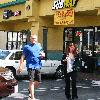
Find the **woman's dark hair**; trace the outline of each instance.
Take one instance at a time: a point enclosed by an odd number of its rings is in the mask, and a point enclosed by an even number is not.
[[[75,45],[73,44],[69,44],[69,45],[66,52],[67,54],[71,53],[75,55],[77,54],[77,49]]]

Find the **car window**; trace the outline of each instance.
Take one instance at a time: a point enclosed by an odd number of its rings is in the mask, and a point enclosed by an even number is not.
[[[9,59],[12,60],[14,60],[14,52],[10,57]]]
[[[14,53],[13,53],[9,59],[12,60],[20,60],[20,59],[22,55],[22,51],[18,51]]]
[[[15,60],[20,60],[22,55],[22,51],[19,51],[15,53],[14,61]]]
[[[4,60],[10,53],[10,51],[0,51],[0,59]]]

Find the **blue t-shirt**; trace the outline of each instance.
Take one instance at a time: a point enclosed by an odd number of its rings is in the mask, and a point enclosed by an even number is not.
[[[41,53],[42,47],[38,44],[28,44],[24,46],[23,51],[23,55],[25,56],[26,60],[26,64],[27,70],[29,68],[36,69],[41,68],[42,65],[40,55],[40,51]]]

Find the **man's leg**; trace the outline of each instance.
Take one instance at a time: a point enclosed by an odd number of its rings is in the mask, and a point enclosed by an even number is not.
[[[36,90],[34,89],[38,87],[41,80],[41,75],[40,70],[35,70],[37,69],[34,70],[30,69],[32,70],[28,70],[30,80],[29,85],[29,90],[31,98],[32,99],[34,100],[35,98],[35,92],[34,91]]]
[[[34,99],[35,98],[34,93],[34,82],[30,80],[29,84],[29,88],[31,99]]]
[[[29,81],[29,91],[31,99],[35,100],[33,99],[35,98],[34,93],[35,95],[34,90],[34,84],[35,84],[34,80],[35,74],[35,70],[31,69],[28,69]]]
[[[35,88],[39,87],[40,83],[41,82],[35,81],[34,84],[34,88]]]

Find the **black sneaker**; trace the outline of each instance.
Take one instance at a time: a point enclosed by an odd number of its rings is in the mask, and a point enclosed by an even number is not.
[[[73,100],[71,98],[67,98],[67,100]]]
[[[74,96],[73,98],[72,96],[72,100],[78,100],[78,96]]]

